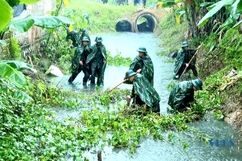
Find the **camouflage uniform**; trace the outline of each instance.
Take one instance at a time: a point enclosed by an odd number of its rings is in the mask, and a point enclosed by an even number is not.
[[[99,77],[98,78],[97,81],[97,85],[99,86],[104,84],[104,74],[106,67],[107,61],[106,63],[107,58],[106,54],[106,50],[105,46],[100,42],[102,42],[102,38],[100,37],[96,37],[96,44],[91,47],[92,51],[90,55],[89,54],[87,58],[87,62],[90,66],[91,76],[91,84],[95,84],[95,76]],[[100,45],[97,44],[100,43]]]
[[[72,60],[72,65],[71,70],[72,74],[68,81],[70,83],[72,83],[79,73],[82,71],[84,72],[83,83],[83,85],[86,85],[88,79],[90,75],[89,67],[87,63],[86,64],[86,60],[91,51],[91,49],[87,46],[80,45],[82,46],[78,46],[75,51],[74,56]],[[86,37],[84,37],[85,41],[88,41],[88,38]],[[80,65],[80,61],[84,62],[83,63],[83,65]]]
[[[176,76],[176,78],[180,78],[181,74],[182,74],[186,67],[186,64],[189,63],[189,62],[195,53],[196,51],[196,49],[191,49],[185,50],[184,47],[188,47],[188,43],[187,42],[183,42],[182,48],[178,51],[177,57],[176,59],[174,71],[174,76]],[[196,64],[196,57],[194,57],[192,61],[189,65],[187,69],[186,68],[187,72],[190,68],[192,70],[195,77],[197,77],[197,72],[195,64]]]
[[[188,107],[190,107],[189,103],[193,101],[194,101],[194,91],[193,87],[194,87],[198,90],[202,90],[202,81],[198,79],[194,79],[196,80],[189,81],[185,81],[181,82],[176,85],[175,86],[172,90],[169,96],[168,104],[175,110],[177,110],[180,112],[184,111]]]
[[[160,112],[160,108],[159,101],[160,103],[160,98],[158,94],[154,88],[144,76],[138,73],[139,74],[134,73],[135,76],[133,82],[133,87],[132,91],[131,98],[133,98],[133,104],[136,104],[140,106],[147,104],[148,108],[152,108],[152,111],[155,112]],[[127,73],[130,71],[131,71],[130,69]]]
[[[70,32],[68,31],[70,30],[67,30],[67,34],[66,38],[67,42],[69,39],[72,40],[72,46],[75,47],[76,47],[81,44],[81,39],[82,41],[83,37],[87,37],[89,41],[88,44],[89,48],[91,46],[91,42],[90,38],[86,29],[83,29],[79,31],[79,32],[75,30],[74,30]]]
[[[139,51],[144,51],[145,55],[144,57],[140,57],[139,55],[135,57],[129,69],[134,71],[135,72],[139,69],[141,69],[141,73],[139,74],[142,74],[147,80],[148,78],[148,80],[151,84],[152,86],[154,82],[154,68],[153,63],[151,59],[148,54],[147,55],[146,49],[141,47],[142,48],[139,48],[138,52]],[[142,49],[144,50],[139,50]]]
[[[75,30],[74,30],[70,32],[69,31],[68,29],[67,32],[66,41],[71,40],[72,41],[72,45],[73,47],[77,47],[79,43],[78,44],[79,40],[79,36],[78,38],[79,32]]]

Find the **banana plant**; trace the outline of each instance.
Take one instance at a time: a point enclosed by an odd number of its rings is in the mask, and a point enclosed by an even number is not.
[[[212,17],[217,13],[224,7],[226,10],[226,14],[227,12],[229,16],[227,18],[220,27],[221,28],[228,26],[235,27],[236,27],[242,23],[242,21],[236,22],[240,16],[242,12],[242,1],[240,0],[222,0],[210,5],[206,8],[210,11],[199,21],[198,26],[200,28],[204,26],[209,20]],[[205,6],[207,4],[203,3],[202,2],[201,6]]]
[[[21,71],[25,69],[30,70],[35,70],[28,64],[20,61],[6,60],[0,60],[0,90],[5,92],[10,90],[11,91],[14,98],[27,102],[31,101],[32,99],[25,91],[25,87],[26,87],[28,83],[28,79],[26,77]]]
[[[10,28],[12,28],[20,32],[25,32],[29,30],[33,25],[48,29],[52,29],[68,24],[73,24],[74,22],[70,19],[66,17],[58,16],[36,16],[30,15],[22,19],[13,21],[10,24]]]
[[[13,11],[9,4],[4,0],[0,0],[0,14],[1,12],[0,17],[0,32],[4,30],[10,22],[12,18],[13,12]]]

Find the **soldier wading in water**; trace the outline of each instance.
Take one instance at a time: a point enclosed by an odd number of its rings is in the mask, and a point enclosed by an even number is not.
[[[154,68],[153,63],[151,59],[147,53],[146,49],[147,48],[141,47],[137,50],[139,53],[139,55],[135,57],[129,69],[134,71],[134,72],[142,74],[151,84],[153,87],[154,72]]]
[[[95,76],[97,76],[97,84],[98,86],[102,86],[104,83],[104,74],[107,62],[106,63],[107,58],[106,53],[106,49],[104,45],[102,43],[102,37],[96,37],[95,41],[96,43],[91,47],[92,51],[88,56],[86,62],[88,64],[90,64],[91,80],[91,84],[94,85],[95,83]]]
[[[142,106],[147,105],[147,109],[151,109],[154,112],[160,112],[160,108],[159,101],[160,103],[160,98],[158,94],[154,88],[148,80],[142,75],[138,73],[136,73],[132,70],[128,70],[126,73],[125,78],[123,78],[127,80],[127,82],[131,82],[133,85],[132,93],[126,97],[128,104],[131,100],[132,97],[133,99],[133,105],[135,105]]]
[[[90,54],[91,50],[88,45],[89,41],[88,37],[83,37],[81,46],[78,46],[75,51],[74,56],[72,60],[72,74],[68,81],[70,83],[72,83],[79,73],[82,71],[84,72],[83,83],[83,85],[87,85],[86,84],[90,75],[89,68],[88,64],[86,62],[87,56]]]

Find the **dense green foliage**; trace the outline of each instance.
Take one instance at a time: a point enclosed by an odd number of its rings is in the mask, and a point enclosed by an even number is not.
[[[22,58],[21,53],[21,49],[18,43],[17,39],[13,38],[11,38],[10,41],[10,46],[9,46],[11,57],[12,58],[16,60],[21,60]]]
[[[222,120],[223,116],[220,107],[226,96],[221,94],[222,90],[220,87],[232,80],[223,78],[232,67],[236,67],[239,72],[241,72],[241,37],[236,30],[229,30],[224,36],[219,43],[216,42],[217,37],[213,35],[207,39],[205,46],[206,54],[203,56],[209,61],[216,56],[217,60],[221,59],[227,67],[223,67],[217,72],[206,78],[204,85],[204,90],[196,94],[196,101],[193,105],[193,110],[181,113],[171,115],[161,116],[152,113],[148,113],[138,107],[135,109],[130,109],[123,101],[130,91],[117,89],[112,92],[96,90],[95,92],[87,94],[83,93],[76,93],[72,91],[63,91],[54,86],[48,86],[46,83],[36,80],[32,82],[20,72],[23,67],[32,69],[25,64],[10,62],[0,62],[1,70],[6,72],[1,72],[0,87],[0,152],[1,160],[67,160],[71,158],[74,160],[88,160],[82,157],[82,152],[93,147],[101,149],[105,146],[111,146],[115,148],[128,148],[133,154],[143,138],[150,137],[154,139],[173,141],[174,135],[168,134],[166,139],[165,134],[169,129],[176,132],[185,131],[193,131],[187,123],[196,120],[208,110],[213,110],[216,117]],[[91,32],[107,32],[114,31],[114,26],[110,25],[118,18],[134,9],[133,7],[121,9],[116,13],[117,8],[94,3],[87,3],[82,6],[81,14],[90,13],[90,24],[88,27]],[[50,30],[51,33],[48,38],[48,48],[45,56],[54,62],[61,62],[66,68],[70,63],[73,49],[69,48],[69,42],[65,42],[65,29]],[[160,26],[162,30],[161,37],[164,42],[162,46],[171,51],[178,49],[183,38],[183,32],[179,32],[183,25],[174,25],[174,21],[170,22],[173,18],[169,17],[162,22]],[[62,122],[56,120],[58,113],[55,111],[57,107],[63,109],[69,109],[82,110],[79,117],[75,118],[68,118]],[[118,55],[114,57],[108,56],[108,61],[110,65],[130,64],[131,60],[128,58],[123,58]],[[240,81],[237,81],[233,87],[236,87],[237,97],[241,96],[242,90]],[[207,141],[209,139],[198,133],[195,134]],[[172,36],[176,36],[176,42],[170,40]],[[190,145],[184,142],[184,148]],[[81,24],[78,25],[75,29],[81,28]],[[77,1],[73,1],[74,6]],[[240,79],[242,74],[238,74]]]
[[[190,129],[187,123],[193,120],[194,114],[190,113],[182,113],[171,116],[159,116],[155,114],[148,114],[141,109],[137,110],[130,109],[120,101],[124,99],[124,96],[129,92],[126,90],[116,90],[111,93],[99,91],[89,95],[62,91],[54,87],[46,87],[43,83],[39,82],[28,86],[29,90],[29,95],[33,98],[33,102],[25,103],[12,97],[12,91],[3,92],[2,89],[0,98],[1,106],[1,110],[0,114],[1,120],[0,127],[1,133],[0,146],[1,160],[64,160],[71,158],[82,160],[82,151],[95,147],[101,150],[105,146],[109,145],[117,148],[124,147],[128,147],[131,153],[135,152],[142,138],[150,137],[161,140],[165,139],[163,133],[167,130],[171,130],[181,131]],[[68,118],[63,122],[59,122],[55,119],[57,114],[51,109],[56,106],[71,108],[78,108],[83,110],[79,118]],[[87,107],[92,109],[86,109]]]

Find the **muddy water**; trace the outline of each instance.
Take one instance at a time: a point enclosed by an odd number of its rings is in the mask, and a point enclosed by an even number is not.
[[[238,161],[242,160],[242,152],[240,149],[242,143],[238,143],[239,137],[234,129],[229,125],[224,122],[216,120],[208,114],[202,121],[191,124],[195,127],[208,134],[213,137],[214,141],[213,147],[209,142],[204,142],[195,137],[191,134],[175,133],[174,145],[171,141],[155,141],[151,139],[146,139],[142,142],[134,155],[130,156],[126,150],[116,150],[106,146],[102,153],[102,157],[103,161],[180,161],[222,161],[229,160]],[[156,55],[159,50],[163,50],[157,45],[160,43],[153,34],[144,33],[140,34],[132,33],[118,33],[116,34],[103,34],[97,36],[102,36],[103,40],[103,43],[113,56],[120,53],[124,57],[129,57],[132,59],[138,54],[137,49],[141,46],[146,47],[147,50],[154,64],[155,74],[154,86],[161,98],[160,107],[161,105],[161,114],[167,114],[166,110],[168,106],[167,103],[169,92],[167,86],[172,80],[173,63],[167,63],[165,58],[159,57]],[[123,80],[125,73],[128,69],[128,67],[119,67],[107,66],[105,74],[104,89],[111,88]],[[72,85],[68,85],[67,81],[70,75],[60,77],[55,80],[55,84],[59,87],[65,89],[69,89],[80,92],[91,92],[94,90],[90,86],[83,88],[82,84],[83,72],[76,79]],[[57,110],[57,119],[61,121],[67,117],[78,117],[79,111],[73,111]],[[97,156],[94,150],[90,152],[86,152],[84,155],[90,160],[97,161]],[[131,86],[123,84],[118,88],[131,89]],[[188,142],[189,146],[186,150],[183,150],[183,142]],[[92,44],[94,44],[95,35],[91,36]],[[234,143],[233,147],[230,143],[230,139]],[[166,138],[168,133],[164,133],[164,138]],[[216,139],[218,142],[217,146],[215,145]]]

